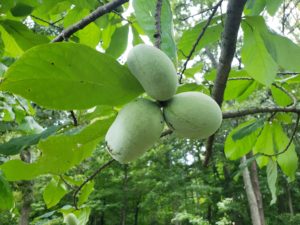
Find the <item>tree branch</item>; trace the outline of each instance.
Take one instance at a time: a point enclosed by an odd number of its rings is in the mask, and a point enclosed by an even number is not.
[[[112,11],[123,4],[129,1],[127,0],[114,0],[102,6],[100,6],[95,10],[85,17],[80,21],[70,26],[62,31],[56,38],[51,41],[54,42],[59,42],[67,39],[73,34],[79,30],[83,29],[85,27],[89,24],[97,19],[103,15]]]
[[[187,65],[196,49],[201,39],[204,35],[214,16],[217,11],[218,7],[222,5],[223,0],[220,0],[213,8],[212,12],[209,17],[205,25],[197,38],[196,42],[194,44],[188,56],[187,57],[186,61],[184,62],[183,67],[179,76],[179,83],[183,83],[182,82],[183,75],[186,69]]]
[[[71,110],[70,113],[73,120],[73,124],[74,126],[78,126],[78,121],[76,116],[73,110]]]
[[[93,172],[93,174],[86,179],[75,191],[73,195],[73,201],[75,209],[78,210],[77,201],[76,196],[77,198],[77,195],[84,186],[90,181],[94,179],[97,175],[99,173],[107,167],[111,165],[111,164],[117,160],[114,159],[112,159],[110,160],[104,164],[100,166],[97,170]]]
[[[229,0],[227,8],[227,15],[226,20],[224,26],[224,31],[222,37],[222,42],[221,53],[218,66],[216,79],[215,80],[213,89],[212,96],[216,101],[219,105],[221,107],[223,101],[224,93],[229,73],[231,69],[231,65],[234,55],[236,48],[237,37],[242,15],[243,10],[247,0]],[[214,140],[214,134],[208,140],[206,146],[206,154],[204,162],[204,166],[207,166],[212,153],[213,144]]]
[[[162,34],[161,27],[161,17],[162,3],[163,5],[162,0],[157,0],[155,16],[155,21],[156,33],[154,35],[155,41],[156,39],[155,44],[155,46],[160,49],[161,41],[161,32]]]

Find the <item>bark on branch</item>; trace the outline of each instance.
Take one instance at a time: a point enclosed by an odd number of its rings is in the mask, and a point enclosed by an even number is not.
[[[100,6],[95,10],[85,17],[80,21],[70,26],[62,31],[56,38],[51,41],[54,42],[59,42],[67,39],[73,34],[79,30],[83,29],[85,27],[89,24],[97,19],[103,15],[112,11],[123,4],[129,1],[127,0],[114,0],[104,5]]]
[[[229,0],[227,11],[227,17],[224,26],[224,31],[222,37],[222,42],[221,53],[218,66],[216,80],[215,78],[214,86],[212,94],[213,97],[220,106],[222,105],[224,94],[229,73],[231,69],[231,65],[234,55],[236,48],[237,37],[242,15],[243,9],[247,0]],[[207,166],[212,153],[212,148],[214,140],[214,135],[208,139],[206,146],[206,156],[204,161],[204,165]]]

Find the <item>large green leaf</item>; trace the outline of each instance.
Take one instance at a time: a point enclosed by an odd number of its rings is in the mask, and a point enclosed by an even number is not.
[[[52,126],[42,132],[38,134],[34,134],[20,137],[10,139],[8,142],[0,144],[0,154],[9,155],[14,155],[18,154],[24,149],[32,145],[34,145],[38,143],[41,139],[44,139],[53,134],[59,129],[60,129],[60,126]]]
[[[280,106],[287,106],[293,103],[293,101],[289,95],[286,95],[288,94],[284,92],[280,89],[276,87],[272,86],[271,89],[272,96],[276,103],[277,104]]]
[[[33,101],[42,106],[54,109],[84,109],[92,107],[96,105],[121,105],[133,99],[143,92],[139,83],[129,71],[127,67],[121,65],[108,55],[100,53],[84,45],[69,43],[54,43],[38,46],[29,50],[16,62],[9,68],[0,86],[0,90],[15,93]]]
[[[299,61],[300,55],[300,46],[294,43],[289,39],[274,32],[269,30],[267,26],[263,17],[249,17],[245,20],[254,30],[258,32],[263,40],[267,50],[270,55],[277,64],[282,68],[287,70],[294,71],[298,72],[300,69],[300,65]]]
[[[268,186],[271,192],[272,196],[271,205],[275,203],[277,199],[276,192],[277,173],[277,163],[272,160],[270,160],[267,166],[267,178]]]
[[[241,55],[242,56],[242,60],[245,66],[245,70],[247,71],[249,75],[259,82],[269,87],[275,78],[278,68],[276,63],[270,55],[260,34],[258,30],[250,26],[247,22],[242,22],[242,26],[244,33],[244,42]]]
[[[43,197],[44,201],[46,204],[47,208],[50,208],[58,204],[63,197],[68,193],[68,190],[62,180],[57,177],[53,177],[46,187],[43,193]]]
[[[5,53],[9,55],[14,57],[19,56],[25,51],[37,45],[43,44],[49,42],[49,40],[46,36],[34,33],[29,29],[22,23],[17,21],[11,20],[1,20],[0,23],[0,31],[2,34],[3,41],[5,46]]]
[[[180,59],[184,59],[188,55],[196,41],[203,28],[207,22],[208,21],[205,21],[198,24],[194,27],[188,30],[184,31],[184,32],[181,38],[178,43],[178,55]],[[219,40],[223,29],[223,27],[221,23],[217,24],[214,24],[209,26],[205,32],[198,45],[197,44],[195,55],[204,47]]]
[[[266,0],[266,8],[268,13],[273,16],[276,12],[280,6],[283,2],[285,0]]]
[[[253,80],[229,80],[227,83],[224,95],[224,100],[243,100],[247,98],[257,87],[257,82],[256,82]]]
[[[80,192],[78,197],[78,201],[77,204],[80,206],[84,204],[88,199],[91,193],[93,192],[94,188],[94,181],[91,181],[89,182],[84,186]]]
[[[9,184],[5,178],[3,176],[1,170],[0,173],[0,210],[7,210],[12,208],[14,204],[14,200],[12,192]]]
[[[274,154],[274,143],[273,130],[272,132],[273,127],[272,124],[266,123],[261,133],[257,139],[256,143],[253,149],[253,154],[262,153],[270,155]],[[257,158],[257,161],[258,165],[260,168],[267,165],[269,162],[269,157],[263,156],[261,156]]]
[[[295,178],[295,174],[297,170],[298,166],[298,157],[296,152],[294,143],[292,143],[289,147],[287,151],[282,154],[278,155],[277,158],[278,163],[283,172],[292,180]],[[274,134],[275,146],[276,152],[281,152],[286,149],[287,146],[290,140],[289,138],[283,130],[282,126],[278,123],[275,123],[273,129]]]
[[[18,180],[30,180],[42,174],[49,174],[47,173],[58,175],[63,173],[72,167],[80,163],[84,159],[90,156],[96,145],[100,142],[107,131],[113,120],[111,117],[110,119],[98,120],[82,129],[75,129],[75,131],[59,135],[49,137],[49,138],[39,143],[38,147],[42,153],[38,160],[33,163],[29,164],[19,160],[11,160],[0,166],[9,181]]]
[[[251,120],[241,124],[230,132],[227,137],[225,142],[224,149],[226,157],[231,160],[234,160],[239,158],[251,151],[256,141],[257,136],[259,132],[259,130],[257,129],[252,131],[252,132],[245,136],[241,139],[236,139],[236,141],[233,140],[232,136],[242,129],[243,129],[251,124],[252,124],[256,121],[255,120]]]
[[[177,55],[176,50],[176,46],[173,35],[173,23],[171,7],[169,1],[170,0],[162,0],[161,21],[161,49],[176,63]],[[156,5],[157,1],[155,0],[133,0],[133,6],[137,20],[140,25],[153,43],[155,42],[154,36],[156,32],[155,21],[155,17],[154,17],[156,9]]]

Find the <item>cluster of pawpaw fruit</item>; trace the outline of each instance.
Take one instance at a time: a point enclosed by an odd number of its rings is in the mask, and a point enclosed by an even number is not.
[[[107,148],[112,157],[121,163],[128,163],[138,158],[152,146],[159,139],[164,127],[165,122],[174,132],[178,137],[191,138],[206,138],[216,132],[220,126],[222,121],[222,113],[217,103],[211,97],[199,92],[187,92],[176,94],[177,88],[178,87],[176,70],[172,62],[164,52],[154,47],[143,44],[141,44],[134,47],[129,53],[127,63],[130,71],[138,80],[148,95],[157,101],[155,102],[147,99],[139,98],[129,103],[123,107],[108,131],[105,138]]]

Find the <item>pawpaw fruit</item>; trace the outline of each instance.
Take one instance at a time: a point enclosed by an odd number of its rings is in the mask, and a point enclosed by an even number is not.
[[[138,158],[145,152],[159,139],[164,126],[164,122],[162,112],[160,108],[157,103],[151,101],[146,99],[138,99],[132,102],[131,102],[124,106],[118,114],[115,120],[109,129],[106,135],[105,139],[108,151],[113,158],[121,163],[127,163],[132,161]]]
[[[172,62],[166,54],[162,51],[155,47],[144,44],[139,44],[132,48],[128,55],[127,62],[128,67],[132,74],[135,76],[142,86],[147,94],[153,98],[160,101],[164,101],[170,99],[176,92],[178,84],[177,81],[177,75],[176,70]]]
[[[209,96],[199,92],[185,92],[176,95],[169,101],[164,109],[164,115],[166,122],[176,135],[180,137],[191,138],[206,138],[210,136],[218,130],[222,122],[222,113],[220,108],[218,104]]]
[[[73,213],[70,213],[66,215],[64,219],[64,221],[66,224],[67,225],[78,225],[79,223],[78,219],[77,218]]]

